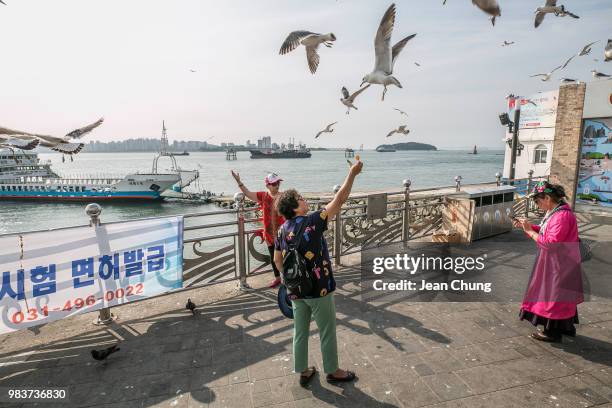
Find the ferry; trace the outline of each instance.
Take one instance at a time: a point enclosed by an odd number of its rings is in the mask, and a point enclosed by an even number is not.
[[[286,149],[284,145],[279,149],[271,149],[253,150],[249,150],[251,155],[250,159],[276,159],[293,158],[291,159],[300,158],[310,158],[312,155],[309,149],[307,149],[305,145],[299,144],[296,149],[293,144],[289,144]]]
[[[68,201],[158,201],[164,198],[162,193],[181,181],[181,175],[177,173],[163,174],[154,173],[146,174],[139,173],[129,174],[122,178],[98,177],[63,178],[52,170],[50,161],[42,162],[36,153],[11,151],[7,149],[0,149],[0,200]]]

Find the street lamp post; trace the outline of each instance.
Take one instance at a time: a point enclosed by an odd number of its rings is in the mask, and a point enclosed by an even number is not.
[[[515,107],[513,132],[511,149],[511,159],[509,179],[510,179],[510,185],[514,185],[515,174],[516,166],[516,161],[519,137],[519,128],[521,111],[521,107],[520,98],[516,97],[514,100]]]

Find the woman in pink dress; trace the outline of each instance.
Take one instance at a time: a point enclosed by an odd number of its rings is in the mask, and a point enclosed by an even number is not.
[[[535,186],[534,191],[531,195],[540,209],[546,210],[546,214],[539,225],[532,225],[525,219],[515,219],[514,225],[523,229],[526,234],[535,241],[537,248],[536,260],[521,308],[519,316],[521,320],[529,320],[534,326],[543,325],[543,330],[532,334],[533,339],[549,342],[560,342],[563,335],[575,336],[576,332],[574,325],[578,323],[577,305],[583,302],[583,296],[580,253],[577,222],[574,213],[564,199],[566,195],[562,186],[542,181]]]

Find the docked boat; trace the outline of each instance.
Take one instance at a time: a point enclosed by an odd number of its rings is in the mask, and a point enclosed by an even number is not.
[[[396,149],[390,147],[384,146],[380,146],[376,148],[377,153],[378,152],[396,152]]]
[[[291,144],[287,147],[289,148],[273,149],[249,150],[251,155],[251,159],[283,159],[310,158],[311,154],[310,150],[305,147],[307,146],[300,144],[296,148]]]
[[[163,199],[162,193],[181,181],[181,175],[176,173],[165,174],[153,173],[149,174],[141,173],[129,174],[122,178],[102,177],[93,177],[65,178],[60,176],[52,170],[50,161],[42,162],[36,153],[24,152],[14,153],[6,149],[0,149],[0,200],[76,201],[154,201]]]

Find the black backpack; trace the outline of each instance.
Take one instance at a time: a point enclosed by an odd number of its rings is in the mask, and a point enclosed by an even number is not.
[[[303,218],[296,238],[289,243],[286,239],[286,231],[283,230],[282,238],[287,244],[287,249],[283,261],[283,281],[290,295],[294,295],[301,298],[311,295],[314,285],[314,281],[311,269],[308,265],[304,256],[300,253],[298,249],[302,239],[304,229],[307,222],[307,218]]]

